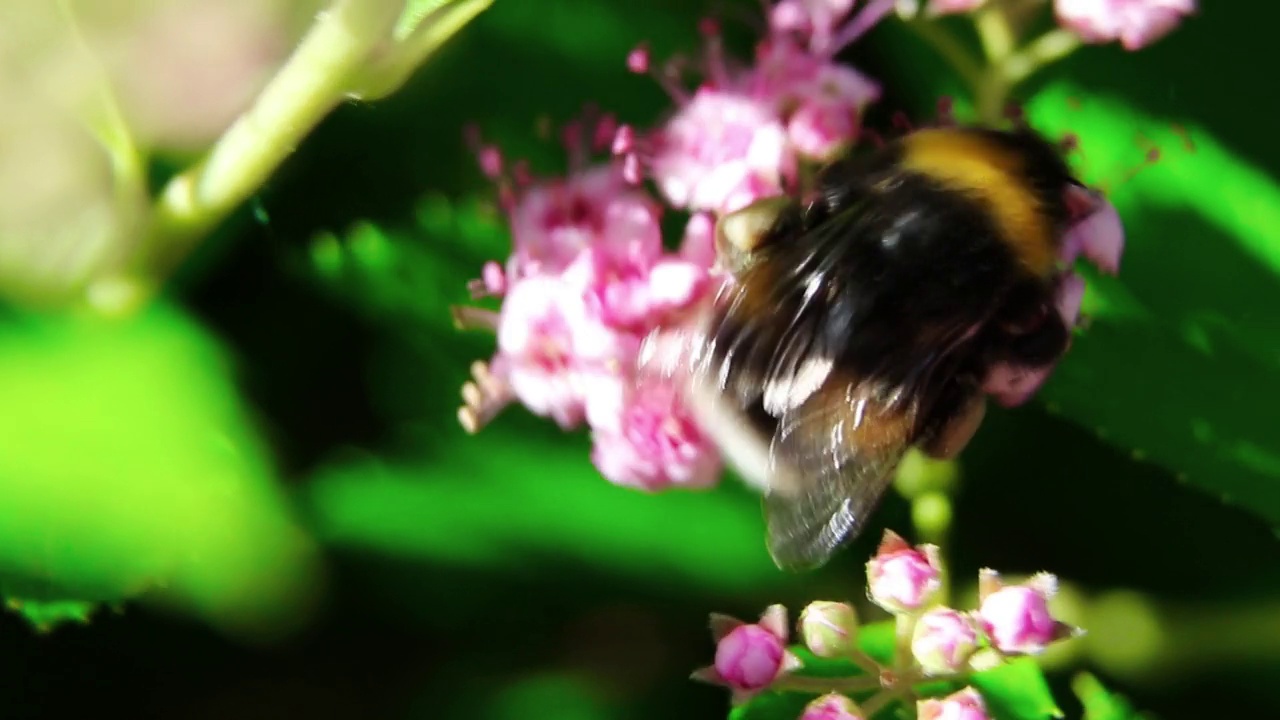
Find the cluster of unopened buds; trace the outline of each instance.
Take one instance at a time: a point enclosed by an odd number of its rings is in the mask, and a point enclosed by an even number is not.
[[[658,126],[645,130],[623,124],[599,112],[565,127],[562,136],[570,155],[570,171],[564,176],[536,179],[524,162],[513,162],[476,133],[471,137],[483,172],[496,183],[512,236],[512,252],[505,262],[488,262],[470,288],[475,299],[500,298],[500,309],[464,306],[454,311],[459,326],[495,331],[498,351],[489,362],[474,362],[458,419],[472,433],[514,402],[568,430],[588,425],[593,439],[592,460],[603,476],[618,485],[649,491],[711,487],[720,479],[723,459],[689,411],[673,381],[640,371],[639,355],[646,336],[677,322],[713,294],[719,280],[713,240],[716,218],[759,199],[797,191],[807,173],[872,134],[862,128],[862,112],[882,95],[877,82],[834,57],[886,17],[925,17],[989,9],[997,0],[931,0],[925,4],[900,0],[781,0],[766,6],[767,28],[749,61],[727,55],[715,20],[701,22],[704,47],[699,59],[677,57],[658,65],[642,43],[624,59],[631,73],[651,75],[670,95],[675,107]],[[1054,7],[1061,27],[1082,42],[1118,41],[1131,50],[1154,41],[1195,8],[1193,0],[1055,0]],[[1113,208],[1102,202],[1102,232],[1068,243],[1111,272],[1119,262],[1120,230]],[[1027,401],[1047,375],[1047,368],[1038,376],[1000,384],[1005,393],[992,395],[1009,406]],[[660,226],[666,210],[690,213],[678,250],[665,248]],[[1075,319],[1084,281],[1069,275],[1060,304],[1065,319]],[[691,91],[681,81],[695,69],[701,79]]]
[[[717,644],[714,663],[693,673],[693,678],[730,688],[735,706],[767,690],[814,694],[799,720],[866,720],[895,700],[913,700],[913,687],[923,681],[962,680],[971,673],[992,669],[1014,657],[1040,654],[1051,643],[1080,634],[1079,630],[1054,618],[1048,605],[1056,590],[1056,577],[1047,573],[1036,574],[1022,584],[1006,585],[997,572],[984,568],[978,577],[979,605],[975,610],[960,610],[941,604],[944,568],[937,546],[913,546],[889,530],[867,568],[867,595],[872,602],[895,616],[899,656],[886,667],[858,648],[859,618],[852,604],[821,600],[810,604],[800,614],[796,629],[805,648],[819,659],[849,661],[851,675],[843,677],[804,675],[805,661],[788,647],[790,632],[786,609],[781,605],[770,606],[755,624],[713,614],[710,629]],[[981,720],[988,717],[983,698],[976,689],[966,686],[947,697],[916,699],[917,716],[922,720]],[[866,701],[858,705],[852,695],[870,695]]]

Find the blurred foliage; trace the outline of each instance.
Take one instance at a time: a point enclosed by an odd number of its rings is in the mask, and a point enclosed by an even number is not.
[[[727,693],[686,680],[715,650],[704,627],[710,610],[754,617],[765,605],[861,595],[863,565],[882,527],[908,528],[911,507],[891,496],[864,537],[824,571],[797,577],[776,572],[764,554],[758,501],[732,481],[711,492],[647,496],[606,485],[589,464],[586,441],[515,409],[472,438],[453,419],[467,364],[492,353],[492,338],[454,331],[448,313],[484,260],[503,256],[507,237],[461,133],[469,121],[540,171],[564,167],[557,143],[538,134],[540,120],[564,121],[589,100],[638,124],[656,119],[666,99],[650,80],[624,72],[626,50],[649,39],[657,57],[697,47],[696,19],[715,4],[657,0],[502,0],[483,14],[396,93],[376,103],[345,104],[325,119],[260,191],[186,266],[169,299],[134,320],[113,323],[10,312],[0,326],[0,591],[13,600],[0,661],[0,705],[13,717],[42,717],[121,707],[143,717],[378,717],[593,718],[724,717]],[[946,548],[955,579],[981,568],[1057,572],[1077,588],[1081,622],[1093,632],[1048,667],[1049,695],[1031,661],[982,677],[1002,717],[1044,717],[1056,703],[1067,717],[1134,718],[1130,703],[1167,717],[1275,716],[1280,653],[1273,619],[1280,590],[1280,551],[1271,529],[1280,516],[1280,450],[1272,433],[1277,403],[1280,143],[1265,121],[1277,100],[1257,71],[1273,47],[1274,7],[1231,15],[1215,5],[1149,49],[1130,55],[1115,47],[1086,48],[1030,82],[1024,96],[1037,126],[1080,136],[1078,163],[1090,180],[1110,186],[1128,226],[1129,250],[1119,279],[1090,277],[1090,325],[1035,405],[992,413],[955,474],[901,487],[904,494],[951,498]],[[883,129],[894,110],[924,118],[955,83],[937,58],[901,26],[878,27],[849,57],[889,92],[868,123]],[[146,105],[147,93],[174,82],[132,88],[123,103],[130,120],[161,108],[144,136],[180,156],[244,93],[227,91],[199,125],[180,125],[184,102]],[[26,203],[52,226],[75,226],[111,189],[99,181],[81,205]],[[56,154],[34,141],[24,148],[52,169],[105,165],[79,142]],[[15,93],[2,132],[52,127]],[[1139,130],[1163,149],[1161,160],[1125,181],[1147,152]],[[247,83],[284,54],[274,45],[243,71]],[[32,174],[6,172],[2,189],[43,189]],[[171,67],[152,53],[114,73]],[[732,45],[748,48],[748,28],[726,22]],[[400,19],[406,28],[437,4],[423,0]],[[292,41],[301,33],[296,17],[272,31]],[[757,8],[746,1],[724,4],[732,17]],[[328,565],[322,599],[316,546]]]
[[[1083,720],[1135,720],[1140,716],[1125,699],[1110,692],[1092,674],[1082,673],[1073,680],[1073,689],[1084,706]]]
[[[33,601],[86,600],[116,602],[145,594],[192,610],[232,629],[277,632],[301,619],[315,571],[310,540],[295,523],[276,486],[269,461],[241,405],[218,344],[179,311],[161,306],[124,325],[87,318],[7,317],[0,335],[0,396],[7,411],[0,415],[0,434],[7,448],[0,458],[0,583],[6,596]]]

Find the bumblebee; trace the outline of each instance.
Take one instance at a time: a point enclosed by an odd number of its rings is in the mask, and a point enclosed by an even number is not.
[[[1056,309],[1055,298],[1066,269],[1059,260],[1063,234],[1094,205],[1096,196],[1073,177],[1058,147],[1031,130],[950,127],[919,129],[865,155],[850,155],[821,170],[809,198],[768,198],[721,218],[715,231],[719,261],[729,278],[700,324],[692,350],[692,407],[730,464],[764,493],[768,549],[779,568],[802,571],[823,565],[841,547],[859,535],[887,489],[900,458],[913,446],[940,458],[954,456],[978,429],[985,407],[984,382],[992,368],[1046,369],[1067,350],[1073,329]]]

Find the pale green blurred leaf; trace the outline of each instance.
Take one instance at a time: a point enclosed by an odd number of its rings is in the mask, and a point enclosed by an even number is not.
[[[228,628],[257,630],[296,617],[306,604],[315,569],[310,541],[292,520],[274,481],[272,469],[246,415],[220,347],[203,329],[173,309],[159,306],[130,321],[35,318],[9,319],[0,326],[0,481],[0,586],[6,595],[26,600],[77,600],[116,602],[142,595],[199,615]]]
[[[1081,673],[1072,680],[1072,688],[1084,707],[1083,720],[1137,720],[1141,717],[1125,699],[1108,691],[1096,677],[1089,673]]]
[[[998,720],[1045,720],[1049,718],[1059,718],[1064,715],[1055,702],[1042,671],[1033,660],[1024,658],[1014,660],[990,670],[975,674],[971,682],[981,693],[992,715]]]
[[[97,603],[74,600],[29,601],[10,597],[6,602],[7,607],[24,618],[32,627],[41,632],[48,632],[65,623],[87,624],[94,613],[100,607]]]
[[[321,473],[311,484],[312,513],[317,534],[335,546],[373,549],[390,555],[452,564],[515,567],[541,557],[565,558],[647,578],[660,576],[671,582],[715,588],[746,590],[786,582],[788,577],[775,568],[764,549],[758,498],[728,480],[713,492],[668,492],[650,495],[608,484],[590,463],[588,447],[567,437],[555,444],[506,433],[496,438],[460,437],[447,454],[423,465],[394,465],[371,459],[335,467]]]

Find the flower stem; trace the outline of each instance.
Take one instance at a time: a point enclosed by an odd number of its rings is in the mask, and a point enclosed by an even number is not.
[[[880,677],[863,675],[835,677],[820,677],[789,675],[775,681],[770,689],[822,694],[829,692],[851,693],[877,689],[882,687]]]
[[[1044,66],[1067,56],[1081,46],[1081,41],[1075,33],[1062,28],[1057,28],[1044,34],[1017,52],[1007,58],[1004,64],[1004,74],[1006,82],[1013,84],[1021,82]]]
[[[404,0],[337,0],[319,15],[288,60],[245,113],[238,117],[203,159],[168,182],[155,202],[149,224],[137,251],[117,271],[95,280],[88,290],[87,301],[97,310],[112,313],[128,312],[139,306],[212,229],[257,190],[325,116],[343,101],[355,95],[379,96],[397,88],[413,68],[492,0],[467,0],[437,8],[399,45],[392,42],[393,29],[405,10]]]
[[[195,242],[256,190],[312,129],[342,100],[350,78],[358,71],[374,45],[388,36],[402,4],[385,0],[338,0],[331,9],[321,14],[288,61],[262,92],[252,107],[237,119],[201,162],[171,180],[160,196],[148,245],[151,251],[143,260],[146,270],[164,273],[189,252]]]
[[[976,13],[975,19],[976,27],[984,52],[990,65],[994,66],[998,65],[1013,52],[1016,44],[1016,37],[1002,2],[996,2],[988,5]]]
[[[967,86],[974,88],[981,82],[982,70],[978,62],[966,48],[951,34],[934,22],[923,20],[912,20],[905,24],[935,50],[956,72]]]

